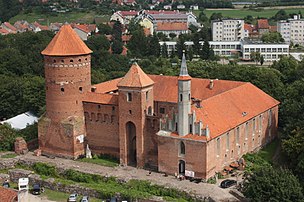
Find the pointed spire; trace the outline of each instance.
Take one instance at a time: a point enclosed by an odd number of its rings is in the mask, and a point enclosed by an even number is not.
[[[185,51],[183,51],[182,61],[180,71],[180,75],[178,76],[189,76],[188,73],[187,66],[186,62]]]

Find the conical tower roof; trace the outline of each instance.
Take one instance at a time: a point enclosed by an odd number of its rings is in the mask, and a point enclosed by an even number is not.
[[[68,56],[83,55],[92,53],[92,52],[80,38],[70,25],[63,25],[59,31],[48,45],[41,53],[42,55],[55,56]]]
[[[191,78],[188,73],[186,61],[185,53],[183,53],[181,66],[180,71],[179,78],[177,79],[182,80],[190,80]]]
[[[144,87],[149,86],[154,84],[154,81],[146,74],[143,71],[138,65],[137,63],[133,63],[130,69],[124,77],[118,84],[117,86],[120,87]]]

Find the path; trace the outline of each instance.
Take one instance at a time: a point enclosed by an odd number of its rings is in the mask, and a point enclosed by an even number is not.
[[[216,201],[238,201],[234,196],[229,193],[229,189],[222,189],[217,185],[202,183],[197,184],[187,180],[179,181],[173,176],[164,177],[162,174],[154,172],[149,176],[147,170],[139,169],[132,167],[127,166],[123,167],[119,166],[114,168],[102,166],[100,165],[82,162],[59,158],[51,159],[43,156],[35,157],[31,151],[27,154],[16,158],[38,162],[52,163],[59,167],[68,169],[72,169],[87,173],[95,174],[99,174],[103,176],[113,176],[127,181],[131,179],[145,180],[149,180],[153,183],[167,187],[170,187],[185,191],[206,197],[210,197]]]

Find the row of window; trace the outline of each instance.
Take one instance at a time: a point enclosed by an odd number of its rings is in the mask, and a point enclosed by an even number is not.
[[[115,115],[111,115],[111,116],[107,114],[105,114],[97,113],[97,117],[96,114],[92,112],[90,115],[89,112],[84,112],[86,120],[88,120],[92,122],[92,121],[99,122],[113,123],[114,122],[116,117]]]
[[[59,61],[55,59],[53,60],[54,63],[56,63],[57,61],[63,63],[66,61],[63,59],[62,60],[59,60]],[[70,62],[73,63],[74,61],[73,59],[70,59]],[[78,62],[82,62],[82,59],[78,59]],[[84,60],[87,61],[89,59],[85,58]],[[76,60],[75,61],[76,61]]]
[[[288,48],[246,48],[245,47],[244,52],[288,52]]]

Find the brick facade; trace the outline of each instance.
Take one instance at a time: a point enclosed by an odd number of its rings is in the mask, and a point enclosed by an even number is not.
[[[257,150],[269,142],[276,136],[278,121],[278,102],[250,83],[192,78],[188,75],[185,57],[183,57],[181,72],[179,77],[145,74],[137,64],[133,64],[125,77],[112,80],[91,86],[90,50],[78,40],[74,38],[74,43],[80,43],[76,52],[61,46],[57,52],[48,47],[43,51],[45,62],[46,94],[46,113],[40,118],[38,127],[39,137],[39,148],[42,153],[70,158],[77,158],[84,153],[84,149],[88,144],[93,154],[106,154],[120,159],[120,164],[156,170],[170,174],[183,174],[191,172],[196,177],[207,179],[230,163],[239,159],[243,155]],[[62,50],[67,51],[67,55],[58,55]],[[52,41],[49,46],[57,47],[56,43]],[[60,32],[54,38],[58,40],[60,34],[67,34]],[[72,32],[69,27],[64,27],[68,32]],[[183,134],[178,134],[182,127]]]

